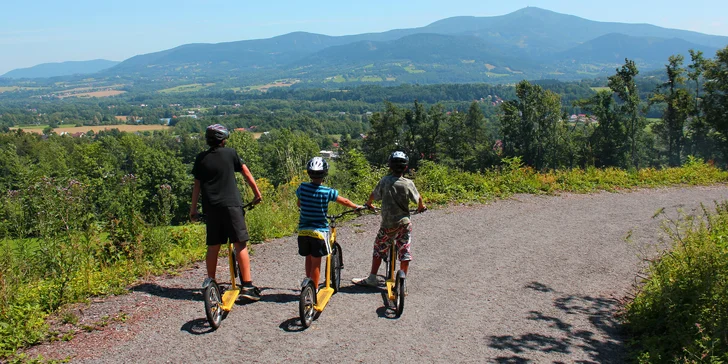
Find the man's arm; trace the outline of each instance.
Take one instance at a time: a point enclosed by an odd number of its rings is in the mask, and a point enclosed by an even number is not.
[[[241,172],[245,180],[250,187],[253,191],[255,197],[254,198],[253,204],[259,204],[262,200],[262,196],[260,191],[256,183],[254,178],[248,168],[247,165],[243,164]]]
[[[198,201],[201,190],[201,184],[199,180],[195,178],[194,182],[192,196],[192,200],[189,213],[191,221],[196,221],[198,213],[197,210]]]

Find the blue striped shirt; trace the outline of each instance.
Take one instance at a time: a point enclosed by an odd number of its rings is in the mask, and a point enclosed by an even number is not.
[[[338,191],[328,187],[307,182],[303,182],[296,191],[296,195],[300,202],[300,209],[299,230],[321,230],[328,231],[328,221],[326,217],[328,209],[328,203],[336,200],[338,196]]]

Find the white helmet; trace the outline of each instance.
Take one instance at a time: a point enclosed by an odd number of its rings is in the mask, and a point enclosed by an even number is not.
[[[307,166],[307,170],[309,177],[314,178],[323,178],[327,176],[328,172],[329,166],[325,159],[321,157],[314,157],[308,161]]]

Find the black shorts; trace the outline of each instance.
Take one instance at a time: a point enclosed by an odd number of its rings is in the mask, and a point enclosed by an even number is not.
[[[299,234],[298,241],[299,255],[304,256],[310,255],[314,257],[321,257],[329,255],[328,233],[325,234],[326,239],[322,239],[311,236],[303,235]]]
[[[204,211],[206,215],[206,227],[207,237],[206,242],[208,246],[218,245],[223,244],[228,242],[235,243],[239,242],[244,243],[249,240],[249,236],[244,216],[244,212],[241,206],[233,207],[217,207],[209,208]]]

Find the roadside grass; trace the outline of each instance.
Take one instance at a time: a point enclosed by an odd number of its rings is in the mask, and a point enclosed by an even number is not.
[[[109,243],[110,233],[100,226],[92,225],[86,229],[63,235],[56,235],[58,239],[0,239],[0,360],[14,357],[17,349],[50,339],[50,334],[45,319],[65,305],[86,300],[90,297],[124,293],[139,277],[176,270],[203,258],[206,250],[203,224],[190,224],[176,227],[157,227],[139,226],[133,238],[119,248]],[[505,159],[500,168],[480,173],[465,172],[431,162],[421,162],[411,177],[429,206],[461,202],[481,202],[508,197],[516,193],[553,194],[564,192],[586,193],[603,190],[612,191],[634,188],[679,185],[703,185],[728,182],[728,173],[692,157],[682,168],[630,170],[608,169],[565,170],[541,173],[523,165],[519,158]],[[252,242],[257,243],[295,233],[298,220],[295,191],[305,177],[300,175],[291,177],[290,182],[274,186],[262,177],[257,181],[265,200],[246,215]],[[369,168],[365,161],[348,170],[337,162],[332,164],[329,181],[342,195],[359,204],[364,202],[386,170]],[[331,212],[336,213],[345,209],[332,203]]]
[[[652,261],[647,270],[648,277],[632,302],[627,305],[625,316],[626,326],[631,338],[630,344],[632,361],[642,363],[728,363],[728,202],[717,203],[713,211],[703,207],[703,216],[683,216],[677,221],[669,221],[664,227],[670,239],[667,243],[669,249]]]
[[[205,255],[204,228],[198,224],[188,226],[151,228],[145,233],[135,258],[128,259],[122,258],[110,261],[101,258],[101,252],[107,244],[108,235],[98,230],[80,233],[71,240],[57,243],[55,252],[60,254],[48,258],[49,252],[38,247],[46,242],[39,239],[0,239],[0,358],[11,359],[19,348],[29,346],[52,338],[45,320],[50,315],[69,303],[82,302],[91,297],[126,293],[129,286],[143,276],[160,274],[200,260]]]

